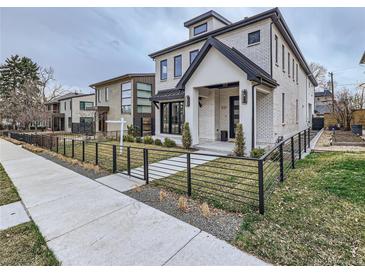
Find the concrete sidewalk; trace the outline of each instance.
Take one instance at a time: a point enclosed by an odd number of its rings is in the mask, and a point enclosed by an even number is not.
[[[192,226],[162,212],[146,205],[108,187],[10,143],[0,139],[0,161],[16,187],[27,209],[51,248],[63,265],[266,265],[263,261],[241,251],[221,240]],[[121,184],[129,180],[123,177]]]

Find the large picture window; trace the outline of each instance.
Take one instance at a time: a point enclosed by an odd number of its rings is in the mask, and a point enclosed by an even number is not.
[[[180,134],[182,133],[182,129],[184,122],[184,105],[183,100],[182,101],[178,102],[161,103],[161,133],[176,134]]]
[[[131,96],[132,92],[131,87],[131,82],[127,82],[122,84],[121,89],[122,97],[121,95],[122,100],[121,105],[121,112],[124,113],[131,113]]]
[[[148,99],[151,97],[152,93],[152,85],[150,84],[141,83],[137,83],[137,112],[140,113],[151,113],[151,101]]]

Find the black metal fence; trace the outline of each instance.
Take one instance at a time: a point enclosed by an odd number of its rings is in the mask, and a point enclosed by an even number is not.
[[[311,140],[315,134],[309,128],[282,141],[259,159],[246,157],[226,156],[214,154],[207,154],[179,149],[150,146],[143,147],[125,146],[81,138],[69,138],[52,135],[19,133],[15,132],[10,133],[11,138],[48,149],[60,154],[99,166],[114,173],[118,172],[144,180],[147,184],[151,181],[155,184],[198,199],[207,200],[215,206],[230,210],[241,211],[250,206],[258,207],[261,214],[265,213],[265,203],[270,197],[276,184],[284,181],[288,173],[309,149]],[[121,137],[116,135],[115,140]]]

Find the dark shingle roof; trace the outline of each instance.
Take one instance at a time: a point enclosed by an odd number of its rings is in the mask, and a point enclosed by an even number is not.
[[[178,89],[184,89],[185,85],[199,65],[209,51],[211,47],[215,48],[247,74],[247,79],[252,81],[261,82],[262,79],[264,84],[274,86],[278,85],[276,81],[266,72],[261,68],[237,50],[229,47],[220,41],[213,37],[209,37],[205,43],[195,59],[178,83],[176,87]]]
[[[210,17],[213,17],[217,19],[226,25],[228,25],[232,23],[227,19],[221,15],[216,12],[212,10],[209,11],[200,15],[189,20],[184,23],[184,27],[188,27],[194,24],[206,19]]]
[[[169,100],[183,99],[184,97],[184,90],[174,88],[174,89],[159,90],[157,94],[150,97],[150,100],[154,102],[164,101]]]

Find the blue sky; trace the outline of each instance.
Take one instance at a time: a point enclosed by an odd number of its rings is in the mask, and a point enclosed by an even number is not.
[[[30,57],[42,66],[53,66],[58,81],[66,87],[79,88],[86,92],[90,92],[89,84],[130,72],[154,72],[154,61],[147,56],[152,52],[182,41],[188,38],[187,29],[183,27],[183,22],[212,8],[206,8],[0,8],[0,63],[13,53]],[[365,50],[365,8],[281,8],[284,17],[308,63],[314,61],[322,64],[334,73],[334,78],[340,87],[354,88],[356,83],[365,82],[365,67],[359,65],[359,60]],[[240,20],[247,16],[251,16],[269,8],[213,8],[232,22]]]

